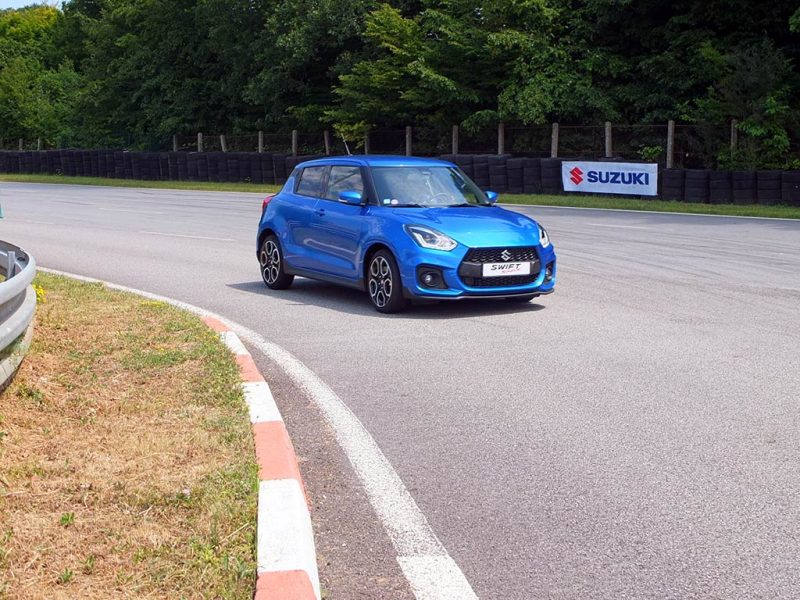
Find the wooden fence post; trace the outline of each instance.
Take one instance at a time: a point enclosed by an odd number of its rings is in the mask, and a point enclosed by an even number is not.
[[[732,152],[736,151],[738,144],[738,119],[731,119],[730,140],[730,147]]]
[[[172,140],[173,152],[178,152],[178,138],[177,134],[172,135]]]
[[[459,149],[459,129],[458,125],[453,125],[452,130],[452,154],[457,156]]]
[[[369,128],[365,128],[364,133],[364,155],[368,155],[370,151],[370,147],[369,142],[370,141]]]
[[[197,134],[197,152],[203,152],[203,135],[200,131]]]
[[[405,156],[412,156],[412,126],[405,126]]]
[[[264,151],[264,134],[263,130],[259,130],[258,133],[258,147],[257,152],[259,153],[263,153]]]
[[[19,137],[18,144],[19,151],[23,151],[24,149],[24,141],[21,137],[20,139]]]
[[[297,156],[298,152],[298,132],[295,128],[292,132],[291,142],[292,148],[292,156]]]
[[[612,125],[610,121],[605,121],[605,158],[612,158],[613,154],[612,131]]]
[[[550,153],[552,158],[558,157],[559,141],[559,124],[556,122],[552,124],[551,141],[551,151]]]
[[[323,133],[323,137],[325,149],[325,154],[329,156],[331,153],[331,144],[330,131],[326,129]]]
[[[224,134],[220,134],[219,139],[220,137],[220,143],[222,152],[228,152],[226,138]]]
[[[673,169],[674,159],[674,144],[675,124],[674,120],[669,120],[668,123],[667,135],[666,156],[666,169]]]
[[[37,151],[41,151],[42,149],[42,140],[39,136],[39,138],[37,138]]]
[[[500,122],[498,125],[498,149],[497,151],[498,155],[503,155],[505,152],[505,131],[504,122]]]

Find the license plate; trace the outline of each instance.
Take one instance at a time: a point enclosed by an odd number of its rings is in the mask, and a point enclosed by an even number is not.
[[[487,263],[482,266],[483,271],[482,272],[483,277],[517,276],[518,275],[529,275],[531,271],[531,262],[506,262],[504,263]]]

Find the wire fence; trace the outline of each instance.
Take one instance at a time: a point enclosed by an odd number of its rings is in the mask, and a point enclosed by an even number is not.
[[[456,128],[447,129],[425,126],[405,128],[374,128],[367,130],[361,138],[345,142],[331,132],[258,132],[238,134],[181,133],[162,143],[146,148],[134,146],[106,146],[104,150],[137,150],[195,152],[263,152],[296,156],[337,155],[350,153],[432,156],[447,154],[503,154],[530,158],[562,157],[588,159],[643,160],[681,168],[715,168],[723,154],[746,139],[742,132],[734,132],[731,123],[675,124],[671,141],[669,125],[664,124],[541,125],[537,126],[497,125],[475,131]],[[64,149],[43,139],[0,139],[0,149],[22,151]],[[790,158],[800,159],[800,134],[791,137]],[[672,148],[671,162],[666,159],[670,144]]]

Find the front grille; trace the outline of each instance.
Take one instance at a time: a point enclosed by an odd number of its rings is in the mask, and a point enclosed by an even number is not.
[[[478,288],[509,287],[527,285],[533,283],[539,277],[541,266],[535,246],[524,247],[471,248],[466,254],[458,270],[459,276],[465,285]],[[482,265],[486,263],[504,263],[506,262],[531,262],[531,273],[527,275],[496,277],[482,277]],[[505,251],[506,257],[502,256]]]
[[[508,247],[486,248],[473,248],[468,251],[462,262],[484,263],[514,262],[533,261],[538,259],[536,248],[532,247]],[[502,253],[507,250],[509,258],[503,258]]]
[[[538,271],[529,275],[498,277],[491,277],[487,278],[481,277],[462,277],[464,284],[471,287],[481,288],[498,287],[509,287],[526,285],[534,282],[538,277]]]

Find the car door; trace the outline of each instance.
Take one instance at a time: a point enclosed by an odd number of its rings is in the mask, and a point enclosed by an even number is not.
[[[331,165],[328,175],[325,196],[317,202],[312,235],[312,244],[319,262],[314,268],[327,274],[355,281],[359,279],[358,259],[361,241],[365,225],[364,213],[367,207],[342,203],[338,200],[341,191],[355,191],[365,194],[364,180],[360,165]]]
[[[315,220],[315,208],[322,195],[324,182],[328,166],[311,166],[301,169],[296,176],[295,185],[282,209],[287,229],[287,238],[284,244],[284,252],[285,258],[289,265],[304,269],[315,268],[317,260],[313,240],[313,224]]]

